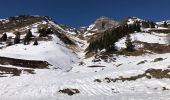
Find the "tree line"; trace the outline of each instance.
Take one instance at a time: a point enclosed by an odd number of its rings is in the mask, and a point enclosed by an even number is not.
[[[141,31],[141,27],[139,22],[135,22],[137,23],[131,25],[125,24],[126,25],[121,25],[115,28],[110,30],[106,30],[101,37],[97,37],[99,38],[92,40],[94,41],[91,41],[87,49],[86,48],[87,52],[93,52],[93,51],[97,52],[99,50],[106,49],[106,51],[114,51],[116,50],[115,45],[116,42],[123,37],[125,37],[127,35],[136,31],[136,32],[140,32]],[[131,40],[129,36],[127,38],[129,39],[126,44],[129,46],[127,46],[129,49],[129,51],[132,51],[133,45],[131,44]]]
[[[25,45],[29,45],[31,40],[34,38],[34,42],[33,45],[38,45],[38,41],[36,37],[35,39],[35,35],[34,37],[30,29],[26,32],[26,34],[23,40],[23,44]],[[50,34],[53,34],[53,32],[51,28],[40,28],[39,30],[38,28],[39,37],[46,37]],[[8,45],[17,44],[21,43],[22,42],[20,36],[21,38],[21,33],[19,32],[15,32],[15,37],[13,42],[8,43]],[[2,42],[7,42],[8,38],[7,34],[5,32],[0,39]]]

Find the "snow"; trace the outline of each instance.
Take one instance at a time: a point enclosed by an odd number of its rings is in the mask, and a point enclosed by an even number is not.
[[[85,66],[79,66],[75,67],[69,72],[63,72],[59,70],[36,70],[36,75],[28,75],[24,74],[18,77],[0,78],[0,84],[1,89],[0,92],[1,98],[4,100],[22,100],[33,99],[37,100],[42,99],[59,100],[57,99],[64,100],[85,100],[89,99],[94,100],[109,100],[112,98],[117,98],[117,100],[125,100],[123,99],[130,100],[136,99],[145,100],[150,98],[150,100],[161,99],[165,99],[170,96],[168,91],[162,91],[162,87],[170,88],[169,84],[170,80],[168,79],[147,79],[143,78],[135,81],[127,81],[123,82],[119,81],[114,83],[109,83],[105,82],[99,83],[94,82],[95,79],[103,79],[106,77],[116,78],[117,77],[122,76],[126,77],[141,74],[149,68],[167,68],[167,65],[169,65],[170,57],[164,61],[155,63],[151,61],[158,57],[162,57],[166,58],[170,56],[170,54],[162,54],[160,55],[148,55],[137,57],[129,57],[119,56],[115,62],[108,64],[102,61],[102,65],[109,65],[104,70],[96,68],[92,69]],[[65,94],[59,93],[58,91],[65,88],[74,88],[79,89],[80,93],[72,96],[69,96]],[[135,65],[143,59],[148,60],[147,63],[139,66]],[[111,64],[116,64],[118,63],[123,63],[121,67],[116,67]],[[85,60],[85,64],[86,63],[90,65],[94,63],[90,62]],[[159,88],[156,91],[155,88]],[[97,70],[97,72],[94,71]]]
[[[15,58],[21,59],[34,60],[41,60],[46,61],[53,65],[54,67],[58,68],[58,67],[64,70],[68,70],[72,68],[70,66],[73,60],[74,61],[76,59],[75,55],[70,52],[63,44],[62,45],[57,37],[53,43],[53,41],[45,42],[39,42],[39,45],[34,47],[32,42],[30,45],[26,45],[20,44],[11,46],[0,50],[1,53],[0,56]],[[12,51],[14,52],[11,52]]]
[[[131,37],[132,41],[139,41],[149,43],[154,43],[163,44],[167,44],[166,38],[167,34],[161,33],[144,33],[141,32],[137,33],[131,34]],[[125,41],[126,41],[126,37],[125,37],[121,39],[117,42],[116,43],[117,48],[118,46],[118,49],[125,48],[126,48]]]
[[[102,60],[99,62],[93,62],[94,57],[85,58],[85,53],[83,50],[88,46],[87,41],[79,39],[75,37],[70,34],[69,37],[75,41],[82,51],[77,52],[76,51],[77,55],[71,51],[73,50],[68,49],[66,45],[57,37],[51,34],[52,40],[46,41],[39,41],[39,45],[33,47],[32,42],[28,45],[19,44],[0,49],[0,56],[10,57],[15,58],[21,59],[36,60],[43,60],[48,62],[51,64],[50,69],[34,69],[36,74],[24,74],[24,73],[19,76],[12,77],[12,76],[0,78],[0,99],[5,100],[112,100],[113,98],[117,100],[167,100],[170,96],[169,91],[163,91],[162,88],[163,87],[170,89],[170,79],[156,79],[154,78],[150,79],[144,78],[138,79],[134,81],[127,81],[108,82],[104,80],[106,77],[113,78],[125,77],[129,77],[142,74],[147,70],[151,68],[158,69],[168,69],[170,62],[170,53],[162,54],[147,54],[140,56],[123,56],[113,55],[110,59],[113,61],[107,62]],[[166,44],[165,38],[167,34],[159,33],[143,33],[135,33],[131,35],[133,41],[135,40],[144,42],[153,43]],[[63,94],[57,91],[67,88],[73,88],[77,89],[81,92],[72,96],[68,96],[67,94]],[[121,38],[115,45],[120,48],[125,48],[125,38]],[[37,29],[37,25],[33,25],[35,26],[31,30],[35,36],[38,36]],[[106,66],[101,68],[90,68],[88,67],[93,65]],[[160,57],[165,59],[163,61],[153,62],[155,58],[160,58]],[[7,32],[7,35],[14,37],[13,32]],[[95,79],[101,79],[102,83],[94,82]],[[140,62],[145,60],[148,61],[143,64],[137,65]],[[16,68],[16,66],[8,65],[4,67],[9,67]],[[59,29],[61,28],[59,25],[54,25]],[[84,65],[80,65],[79,66],[80,62],[84,62]],[[65,32],[65,30],[61,29],[61,31]],[[61,69],[53,69],[58,67]],[[51,22],[52,26],[55,24]],[[138,45],[140,49],[141,45]]]
[[[2,49],[0,49],[0,56],[14,58],[20,59],[33,60],[41,60],[49,62],[52,66],[52,68],[59,68],[65,71],[70,70],[71,68],[71,64],[76,61],[77,61],[77,57],[76,56],[72,51],[67,48],[65,44],[61,41],[60,40],[57,36],[51,34],[52,40],[48,41],[39,41],[39,45],[35,46],[33,46],[33,42],[32,42],[28,45],[20,44],[9,46]],[[37,27],[38,27],[38,24],[36,24],[32,25],[33,28],[31,30],[34,36],[38,37],[39,35]],[[12,36],[14,39],[15,35],[13,33],[9,32],[9,34],[7,31],[7,36]],[[24,38],[25,35],[21,35],[21,38]],[[28,29],[30,29],[29,27]]]
[[[96,24],[94,24],[90,25],[87,29],[88,31],[93,29],[95,25]]]
[[[137,21],[143,21],[143,20],[136,17],[135,17],[128,19],[127,25],[128,24],[129,25],[133,24]]]
[[[170,21],[170,20],[165,20],[167,21],[156,22],[156,24],[161,25],[165,23],[163,22],[167,22],[169,25]]]

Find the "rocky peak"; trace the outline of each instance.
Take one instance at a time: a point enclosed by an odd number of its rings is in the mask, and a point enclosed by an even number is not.
[[[120,22],[110,19],[112,18],[110,18],[103,16],[99,18],[94,22],[95,26],[93,27],[99,30],[104,30],[115,27],[120,24],[118,23]]]

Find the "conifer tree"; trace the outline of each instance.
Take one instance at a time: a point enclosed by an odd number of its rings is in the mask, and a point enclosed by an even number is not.
[[[46,37],[47,36],[47,32],[45,28],[41,28],[43,29],[39,29],[39,34],[40,32],[39,37]]]
[[[16,44],[20,43],[20,32],[17,32],[15,37],[14,40],[14,44]]]
[[[38,45],[38,40],[36,38],[33,45]]]
[[[30,39],[29,35],[26,35],[24,39],[24,45],[28,45],[30,41]]]
[[[132,42],[130,35],[128,34],[126,38],[126,43],[125,41],[126,46],[126,50],[130,52],[133,52],[135,49],[135,47]]]
[[[1,38],[2,41],[6,41],[7,39],[7,34],[5,32]]]
[[[53,34],[53,32],[51,28],[47,28],[46,33],[47,34]]]
[[[168,25],[166,21],[165,21],[163,25],[164,27],[168,27]]]
[[[155,28],[155,24],[156,25],[152,20],[150,23],[151,28]]]
[[[27,34],[29,37],[33,37],[31,30],[29,29]]]

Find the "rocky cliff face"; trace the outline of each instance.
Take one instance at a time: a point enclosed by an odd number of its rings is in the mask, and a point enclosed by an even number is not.
[[[94,22],[95,26],[93,27],[99,30],[104,30],[115,27],[119,25],[119,22],[111,19],[107,17],[103,16],[101,17]]]

